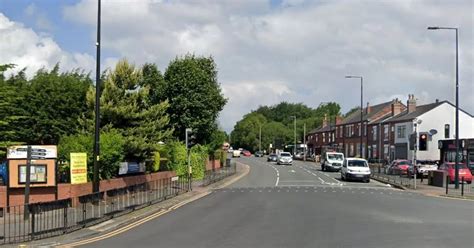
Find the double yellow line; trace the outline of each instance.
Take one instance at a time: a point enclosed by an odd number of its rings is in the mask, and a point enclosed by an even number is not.
[[[115,236],[145,223],[167,213],[176,209],[186,204],[203,197],[211,193],[212,192],[205,192],[203,193],[183,202],[177,204],[169,208],[170,209],[161,210],[151,215],[130,224],[105,234],[96,237],[67,244],[56,246],[62,248],[80,246],[99,241]]]

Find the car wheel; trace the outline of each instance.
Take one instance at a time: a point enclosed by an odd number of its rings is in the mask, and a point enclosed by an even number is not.
[[[341,181],[345,181],[345,179],[342,172],[340,174],[341,177]]]
[[[364,182],[366,183],[370,183],[370,179],[368,179]]]

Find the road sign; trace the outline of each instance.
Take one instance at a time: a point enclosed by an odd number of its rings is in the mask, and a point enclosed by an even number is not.
[[[51,145],[32,145],[31,148],[31,159],[56,159],[57,157],[57,146]],[[27,159],[27,146],[12,146],[7,148],[7,159]]]

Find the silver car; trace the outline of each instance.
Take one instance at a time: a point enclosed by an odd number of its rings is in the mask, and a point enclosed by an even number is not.
[[[292,165],[293,159],[292,160],[292,155],[288,152],[281,152],[278,157],[277,161],[277,165],[278,164]]]

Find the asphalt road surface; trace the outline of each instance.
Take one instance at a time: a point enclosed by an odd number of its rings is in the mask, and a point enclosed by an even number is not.
[[[124,233],[101,241],[90,244],[86,247],[204,247],[313,247],[470,247],[474,247],[474,204],[470,201],[430,197],[394,189],[373,180],[369,183],[355,182],[343,182],[339,180],[339,173],[322,172],[314,163],[297,161],[291,166],[284,166],[266,162],[266,158],[241,158],[240,161],[249,165],[251,169],[248,175],[229,187],[218,190],[207,196]]]

